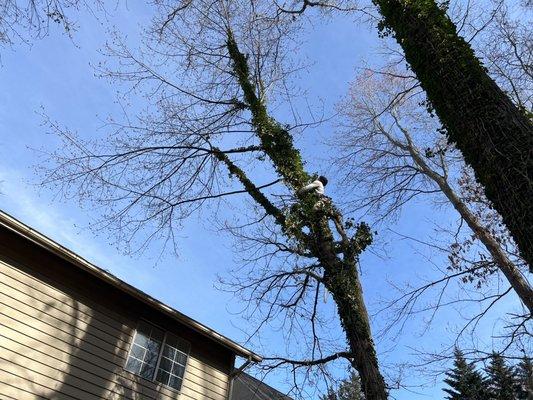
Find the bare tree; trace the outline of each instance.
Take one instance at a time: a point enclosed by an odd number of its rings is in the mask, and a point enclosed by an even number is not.
[[[47,35],[51,23],[60,24],[66,33],[70,35],[75,28],[75,25],[70,14],[72,10],[77,11],[82,7],[89,9],[99,9],[103,6],[100,0],[91,1],[79,0],[30,0],[25,2],[18,0],[2,0],[0,3],[0,43],[6,44],[10,44],[15,40],[27,41],[29,37],[37,38],[41,38]]]
[[[395,284],[402,296],[386,304],[387,310],[395,312],[385,330],[402,325],[402,319],[423,311],[433,314],[440,308],[463,301],[484,304],[480,312],[472,316],[460,333],[476,326],[492,307],[513,289],[528,311],[511,317],[515,320],[507,326],[507,337],[511,342],[519,335],[528,335],[527,324],[531,317],[533,290],[527,278],[527,263],[519,256],[515,245],[498,214],[487,199],[482,188],[453,146],[448,145],[440,133],[441,127],[438,121],[427,114],[424,109],[425,97],[415,77],[394,66],[381,71],[365,70],[354,83],[349,95],[339,108],[345,119],[338,137],[338,145],[342,153],[338,160],[338,165],[344,174],[344,184],[353,189],[364,188],[362,197],[350,199],[352,207],[368,211],[384,219],[399,213],[404,205],[421,196],[452,207],[459,214],[460,222],[456,231],[451,233],[451,245],[441,245],[430,240],[416,239],[420,243],[430,246],[445,254],[450,262],[442,277],[414,287]],[[474,284],[479,296],[475,297],[468,293],[462,298],[445,301],[443,295],[450,283],[458,280],[466,284]],[[494,288],[486,282],[497,272],[502,272],[509,285]],[[416,309],[415,304],[431,289],[438,289],[432,296],[432,305]],[[465,226],[470,232],[464,233]],[[485,285],[489,290],[482,290]]]
[[[531,118],[533,107],[533,33],[529,26],[530,22],[531,7],[511,2],[495,3],[493,17],[476,26],[471,23],[464,28],[465,34],[472,38],[473,46],[480,55],[490,74],[521,110]],[[476,15],[484,15],[479,6],[471,11]]]
[[[354,189],[366,188],[361,198],[350,197],[352,206],[369,211],[382,218],[398,214],[406,203],[419,196],[432,199],[440,205],[452,206],[461,218],[456,230],[449,232],[448,243],[442,244],[432,240],[415,239],[418,243],[432,248],[448,257],[449,264],[441,277],[417,287],[403,287],[401,301],[389,305],[397,306],[398,315],[410,315],[414,304],[421,295],[432,289],[439,288],[443,290],[454,280],[474,285],[480,295],[478,301],[491,307],[509,291],[507,286],[492,288],[481,294],[483,287],[490,287],[490,278],[500,271],[528,311],[514,316],[508,326],[512,338],[519,332],[527,333],[525,326],[531,317],[533,291],[526,275],[527,264],[519,255],[516,246],[500,217],[458,152],[446,142],[440,133],[443,129],[438,120],[429,116],[424,110],[427,100],[415,75],[401,66],[405,64],[403,54],[393,45],[387,51],[391,58],[389,66],[381,70],[368,69],[354,82],[349,95],[340,108],[347,121],[339,136],[339,145],[344,152],[338,163],[345,175],[344,183]],[[484,58],[490,73],[521,109],[530,113],[533,81],[526,78],[531,72],[528,49],[531,45],[525,19],[518,19],[520,6],[515,10],[511,4],[494,3],[493,12],[487,14],[484,5],[468,2],[465,7],[462,3],[450,3],[450,13],[460,31]],[[471,318],[467,325],[474,326],[486,313],[482,312]],[[436,307],[442,305],[442,292],[434,294]],[[472,300],[471,295],[465,292],[465,299]],[[393,318],[391,325],[399,322]]]
[[[54,164],[45,183],[58,185],[69,193],[105,208],[104,225],[115,228],[118,237],[128,241],[141,229],[152,228],[151,239],[161,237],[171,244],[175,230],[183,220],[210,202],[230,201],[234,195],[246,194],[253,204],[251,226],[269,233],[264,237],[255,234],[252,239],[289,256],[293,262],[283,264],[283,272],[265,268],[263,277],[245,284],[261,295],[254,297],[269,309],[286,312],[315,326],[317,297],[322,292],[331,293],[339,320],[345,334],[346,346],[330,355],[317,348],[314,332],[307,332],[314,349],[304,359],[270,358],[271,366],[290,365],[293,369],[321,367],[334,360],[345,360],[358,371],[366,399],[387,399],[387,389],[378,364],[357,267],[359,256],[373,239],[368,225],[344,219],[330,198],[300,189],[313,180],[292,140],[300,124],[286,125],[277,122],[267,104],[281,104],[291,66],[288,59],[296,27],[291,18],[272,9],[269,2],[219,1],[184,1],[178,9],[172,1],[158,1],[160,14],[147,34],[145,46],[136,52],[130,50],[117,38],[107,54],[117,60],[118,70],[104,67],[101,74],[130,84],[131,91],[145,94],[148,105],[147,111],[122,123],[111,121],[112,133],[101,141],[83,142],[72,133],[52,124],[52,128],[64,139],[65,147],[53,156]]]
[[[356,169],[352,172],[348,167],[346,181],[351,180],[360,188],[361,179],[356,176],[364,176],[364,184],[371,187],[373,197],[362,200],[379,205],[388,202],[388,212],[396,209],[414,197],[423,194],[433,194],[437,192],[444,195],[478,239],[490,254],[493,262],[502,272],[529,311],[533,312],[533,291],[519,267],[511,259],[502,242],[509,233],[496,231],[503,221],[493,212],[489,212],[489,206],[482,190],[472,178],[470,171],[464,166],[458,183],[462,191],[462,195],[455,190],[449,181],[458,178],[452,174],[450,178],[449,152],[456,165],[461,158],[437,138],[433,144],[427,139],[436,133],[431,121],[424,122],[425,114],[417,115],[421,111],[416,102],[420,100],[409,91],[414,82],[406,82],[390,73],[374,79],[371,75],[357,81],[349,101],[343,109],[349,119],[355,132],[345,145],[349,162],[357,163],[365,170]],[[419,137],[423,137],[423,148],[416,144],[412,131]],[[523,266],[525,262],[518,262]]]

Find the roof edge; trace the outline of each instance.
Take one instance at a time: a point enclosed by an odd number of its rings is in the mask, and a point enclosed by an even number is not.
[[[93,264],[82,257],[8,214],[0,210],[0,225],[33,242],[43,248],[62,258],[89,273],[109,283],[120,290],[130,295],[155,308],[174,319],[188,326],[194,330],[210,338],[235,352],[239,356],[244,357],[256,362],[262,362],[262,357],[197,321],[176,310],[120,279],[112,274]]]

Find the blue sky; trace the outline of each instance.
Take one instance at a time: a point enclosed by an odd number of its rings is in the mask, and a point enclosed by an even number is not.
[[[0,85],[3,89],[0,93],[0,130],[0,208],[135,286],[237,341],[245,338],[240,328],[247,323],[234,313],[235,306],[230,296],[213,288],[218,274],[222,274],[236,263],[229,237],[213,230],[199,216],[190,220],[181,233],[179,258],[168,257],[157,263],[157,243],[141,255],[130,257],[112,245],[106,234],[96,235],[86,228],[98,215],[98,210],[89,209],[75,201],[61,201],[51,188],[41,188],[35,170],[41,159],[35,149],[52,150],[58,143],[52,135],[47,135],[39,112],[42,106],[49,115],[63,124],[86,134],[100,133],[101,122],[107,115],[121,112],[115,101],[115,89],[106,81],[96,78],[90,64],[102,59],[99,52],[107,37],[106,26],[114,25],[134,39],[150,14],[149,9],[139,4],[121,5],[109,11],[109,21],[99,21],[83,12],[78,17],[78,29],[71,39],[54,27],[47,38],[28,44],[16,44],[11,48],[1,49]],[[344,17],[308,27],[302,52],[313,64],[302,77],[310,100],[320,99],[329,113],[346,91],[358,65],[365,61],[375,61],[378,40],[376,31],[356,24]],[[369,253],[362,259],[365,294],[371,310],[375,310],[378,299],[391,290],[384,278],[393,277],[398,283],[414,274],[425,274],[427,263],[408,242],[399,240],[389,233],[381,232],[381,242],[390,242],[388,258],[381,258]],[[425,337],[416,336],[421,321],[413,321],[402,337],[378,342],[381,357],[385,363],[401,362],[409,358],[410,346],[422,346],[436,350],[456,322],[451,314],[442,313]],[[393,229],[420,238],[431,234],[433,227],[428,221],[437,211],[441,224],[453,222],[453,215],[419,202],[408,208]],[[433,386],[429,380],[411,376],[408,381],[412,385],[429,383],[424,387],[394,392],[396,399],[442,398],[440,383]],[[327,162],[327,153],[314,158],[314,147],[332,127],[320,127],[322,133],[312,133],[299,143],[312,170],[320,170]],[[282,376],[274,376],[269,381],[282,390],[285,386]],[[273,333],[266,342],[281,346]]]

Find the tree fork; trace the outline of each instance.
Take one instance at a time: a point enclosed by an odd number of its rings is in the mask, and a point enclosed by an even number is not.
[[[380,25],[380,30],[391,31],[404,51],[406,59],[417,76],[431,104],[448,133],[448,140],[456,145],[463,155],[467,163],[471,165],[479,182],[484,186],[486,195],[500,214],[519,248],[522,256],[533,270],[533,168],[533,123],[514,104],[489,76],[469,45],[456,31],[456,27],[434,0],[373,0],[380,10],[383,19]]]

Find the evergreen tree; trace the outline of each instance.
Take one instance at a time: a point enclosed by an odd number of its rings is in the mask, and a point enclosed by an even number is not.
[[[516,378],[517,382],[515,398],[519,400],[533,400],[533,364],[530,357],[524,356],[520,363],[516,366]]]
[[[487,400],[487,390],[486,383],[482,376],[475,368],[474,364],[467,362],[461,350],[455,349],[454,354],[455,358],[453,368],[446,373],[447,378],[443,380],[450,388],[443,389],[448,395],[445,399],[452,400]]]
[[[339,388],[338,395],[338,400],[362,400],[364,397],[361,388],[360,378],[356,373],[352,371],[350,375],[349,379],[344,380],[341,384]]]
[[[320,399],[321,400],[339,400],[336,392],[333,388],[329,387],[328,390],[327,394],[321,396]]]
[[[517,383],[511,367],[507,365],[503,357],[497,353],[493,353],[489,366],[485,370],[487,374],[487,378],[489,398],[492,400],[514,400],[517,386]]]
[[[320,400],[364,400],[364,396],[361,387],[360,378],[356,373],[352,371],[349,378],[342,380],[337,391],[330,388],[327,394],[321,397]]]

